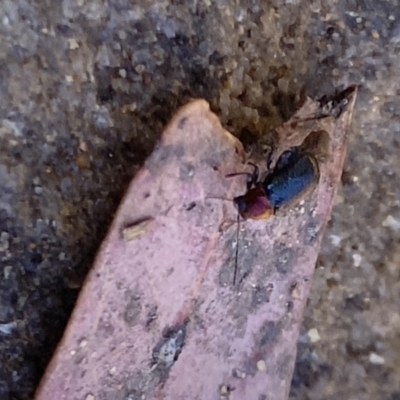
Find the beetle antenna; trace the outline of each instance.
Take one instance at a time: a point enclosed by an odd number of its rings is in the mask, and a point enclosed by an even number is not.
[[[234,268],[233,285],[235,288],[236,284],[237,275],[238,267],[238,263],[239,245],[239,234],[240,228],[239,223],[240,225],[239,211],[237,214],[237,223],[236,240],[235,259]]]
[[[227,201],[232,202],[233,200],[232,198],[218,197],[205,197],[204,200],[214,200]]]
[[[246,187],[247,185],[247,190],[250,190],[257,183],[259,176],[259,169],[257,165],[251,162],[246,163],[254,168],[252,173],[246,172],[241,172],[231,173],[224,176],[228,178],[244,175],[247,176],[247,182]]]
[[[231,221],[231,224],[235,223],[237,224],[236,237],[235,259],[234,266],[233,286],[235,287],[236,285],[237,276],[238,268],[238,262],[239,246],[239,242],[240,222],[240,214],[238,211],[236,221]],[[205,199],[214,199],[219,200],[228,201],[232,202],[232,199],[225,198],[221,197],[208,197]]]

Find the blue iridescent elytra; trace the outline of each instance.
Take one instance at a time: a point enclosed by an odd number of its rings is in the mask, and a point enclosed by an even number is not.
[[[298,151],[293,151],[289,150],[282,154],[273,173],[267,176],[262,184],[264,190],[267,197],[274,208],[279,208],[297,197],[307,190],[316,178],[317,169],[316,161],[310,155],[302,154]]]
[[[249,175],[249,179],[247,187],[248,191],[243,195],[234,198],[234,202],[237,207],[240,214],[243,218],[260,219],[270,218],[278,209],[284,206],[292,206],[314,189],[319,180],[319,169],[317,160],[310,154],[306,153],[299,148],[294,148],[283,153],[280,157],[273,171],[262,181],[258,181],[258,167],[254,165],[254,172]]]

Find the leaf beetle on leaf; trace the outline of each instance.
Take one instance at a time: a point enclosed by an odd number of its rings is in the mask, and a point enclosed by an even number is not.
[[[284,152],[280,157],[273,171],[266,176],[264,180],[259,181],[259,170],[257,166],[251,163],[254,169],[252,174],[245,173],[248,177],[247,188],[247,192],[243,195],[235,197],[233,201],[236,206],[241,217],[245,219],[267,219],[276,213],[280,208],[287,207],[292,207],[314,190],[319,180],[320,175],[318,163],[314,156],[298,148],[294,148]],[[234,176],[239,174],[231,174],[228,176]]]

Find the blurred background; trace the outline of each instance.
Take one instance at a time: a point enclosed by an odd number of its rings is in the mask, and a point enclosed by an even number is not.
[[[250,145],[270,138],[274,129],[293,113],[304,94],[317,98],[352,84],[361,84],[353,120],[349,151],[334,211],[324,240],[298,346],[298,353],[290,399],[400,400],[400,272],[400,187],[398,178],[400,170],[400,12],[399,1],[343,0],[248,0],[180,1],[76,0],[54,1],[2,0],[0,8],[0,399],[30,399],[63,331],[83,281],[127,185],[151,151],[174,110],[196,96],[208,100],[226,128]]]

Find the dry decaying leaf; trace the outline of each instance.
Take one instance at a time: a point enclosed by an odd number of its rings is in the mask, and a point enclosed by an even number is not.
[[[357,88],[351,88],[346,95],[347,104],[333,102],[331,108],[309,99],[301,110],[278,130],[279,140],[272,164],[286,147],[301,144],[309,133],[323,131],[329,135],[329,156],[320,164],[321,180],[315,192],[299,207],[264,221],[245,221],[240,224],[238,256],[238,279],[236,287],[232,286],[237,229],[237,213],[230,199],[245,192],[245,176],[228,179],[224,175],[245,169],[244,151],[240,142],[222,128],[218,119],[203,100],[194,101],[181,109],[166,129],[158,146],[131,184],[88,277],[63,338],[36,393],[36,400],[71,399],[261,399],[283,400],[287,398],[294,364],[298,333],[324,228],[329,217],[335,192],[340,179],[346,148],[346,139]]]

